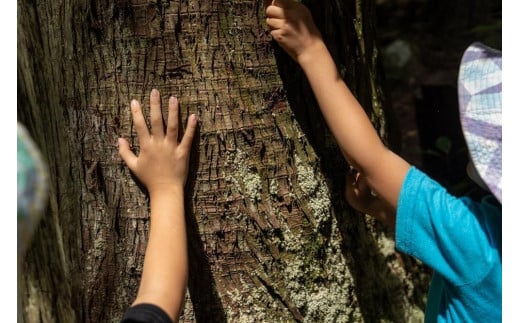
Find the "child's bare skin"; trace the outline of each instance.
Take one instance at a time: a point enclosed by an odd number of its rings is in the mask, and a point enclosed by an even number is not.
[[[322,37],[313,21],[309,11],[303,4],[290,0],[275,0],[266,10],[267,24],[271,30],[271,35],[290,56],[300,65],[309,81],[324,117],[348,162],[366,178],[367,185],[372,188],[383,201],[395,210],[398,200],[400,190],[406,174],[410,166],[405,160],[388,149],[382,142],[364,110],[348,88],[340,76],[333,60],[323,41]]]
[[[372,216],[390,228],[395,230],[395,221],[396,215],[395,210],[372,192],[366,181],[366,178],[360,173],[354,170],[347,173],[346,178],[345,198],[352,207],[361,212]]]
[[[141,281],[136,299],[132,305],[147,303],[158,305],[172,320],[176,321],[181,312],[186,290],[188,275],[187,241],[184,212],[184,186],[187,179],[190,151],[197,123],[197,118],[194,114],[189,117],[185,134],[179,143],[178,138],[178,102],[176,98],[170,96],[167,126],[164,130],[161,109],[161,100],[159,92],[154,89],[150,95],[150,118],[151,127],[149,131],[142,112],[141,105],[134,99],[131,103],[131,110],[140,145],[140,152],[138,157],[131,151],[128,141],[122,138],[119,139],[119,154],[130,169],[146,187],[150,195],[151,213],[151,225]]]
[[[486,182],[479,176],[476,168],[467,168],[471,177],[494,188],[494,196],[487,196],[480,201],[474,201],[467,196],[458,198],[448,193],[444,187],[385,147],[365,112],[339,75],[334,62],[312,20],[310,13],[303,4],[292,0],[275,0],[266,10],[267,24],[271,29],[271,35],[278,43],[302,68],[310,84],[323,115],[343,154],[354,170],[347,175],[345,197],[351,206],[395,228],[396,249],[420,260],[434,270],[425,315],[425,322],[464,321],[501,321],[501,207],[496,199],[501,197],[501,167],[497,166],[501,159],[501,126],[496,116],[501,114],[501,54],[480,44],[474,44],[467,49],[462,61],[459,78],[459,98],[466,113],[461,115],[466,138],[472,138],[472,144],[485,144],[487,155],[478,149],[472,151],[483,158],[474,158],[487,178]]]

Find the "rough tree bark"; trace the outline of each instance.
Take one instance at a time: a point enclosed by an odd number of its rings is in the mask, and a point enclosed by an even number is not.
[[[263,1],[174,1],[18,0],[18,119],[26,125],[45,155],[52,175],[50,204],[23,265],[19,292],[25,322],[117,322],[136,294],[148,232],[149,210],[147,196],[117,156],[117,136],[135,139],[128,103],[134,97],[147,104],[149,92],[155,86],[165,99],[171,94],[179,97],[183,125],[189,113],[197,113],[201,121],[192,156],[187,192],[190,269],[189,291],[181,322],[407,322],[421,319],[427,276],[419,264],[394,252],[392,234],[364,216],[355,213],[342,201],[343,175],[347,168],[319,113],[303,73],[270,40],[264,21]],[[384,140],[390,140],[382,95],[371,0],[308,2],[344,77],[367,110]]]

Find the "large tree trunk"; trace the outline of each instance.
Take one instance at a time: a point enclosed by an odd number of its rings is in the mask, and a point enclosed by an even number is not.
[[[346,166],[320,114],[304,76],[294,63],[271,42],[265,25],[263,1],[154,1],[18,0],[18,119],[26,125],[42,150],[51,171],[50,204],[21,269],[20,295],[25,322],[117,322],[135,297],[140,278],[149,226],[149,207],[146,193],[120,160],[116,145],[118,136],[125,136],[137,145],[129,108],[130,99],[137,98],[147,106],[149,92],[155,86],[163,96],[176,95],[180,101],[183,125],[189,113],[197,113],[202,122],[193,147],[189,181],[186,189],[190,268],[189,289],[182,322],[371,322],[378,321],[407,322],[421,319],[427,278],[419,264],[395,252],[392,234],[348,207],[342,196]],[[390,140],[379,76],[372,1],[308,2],[341,72],[370,115],[385,142]]]

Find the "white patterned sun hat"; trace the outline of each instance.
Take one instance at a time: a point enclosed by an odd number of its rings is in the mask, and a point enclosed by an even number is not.
[[[502,70],[502,52],[479,43],[474,43],[468,47],[464,53],[459,70],[458,85],[458,92],[460,116],[462,128],[471,159],[478,173],[489,189],[500,202],[502,202]]]

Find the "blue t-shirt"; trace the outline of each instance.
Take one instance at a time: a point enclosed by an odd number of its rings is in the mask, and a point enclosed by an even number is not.
[[[502,322],[502,283],[501,244],[502,239],[501,226],[502,212],[501,205],[490,195],[480,202],[476,202],[467,197],[457,198],[451,195],[439,184],[417,169],[412,167],[405,178],[399,197],[396,224],[396,248],[401,251],[416,258],[432,268],[434,272],[430,286],[424,322]]]

